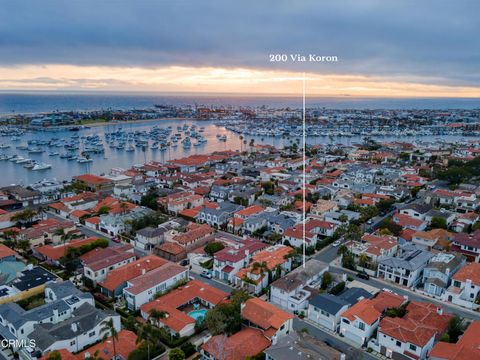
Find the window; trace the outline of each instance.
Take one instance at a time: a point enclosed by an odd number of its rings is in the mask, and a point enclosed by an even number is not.
[[[361,330],[365,330],[365,324],[363,322],[359,322],[358,324],[358,328]]]
[[[342,320],[343,323],[350,324],[350,321],[344,318]]]
[[[401,347],[401,342],[400,341],[396,341],[396,345],[397,347]]]
[[[415,351],[416,351],[417,347],[415,345],[411,344],[409,346],[410,350]]]
[[[75,345],[75,340],[72,340],[70,343],[71,346]]]
[[[91,337],[95,336],[95,331],[93,331],[89,333],[89,337]]]

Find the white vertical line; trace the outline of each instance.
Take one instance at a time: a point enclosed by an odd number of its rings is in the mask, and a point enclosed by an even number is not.
[[[303,73],[303,114],[302,118],[303,126],[302,124],[303,132],[303,190],[303,266],[305,269],[306,255],[306,114],[305,99],[306,93],[305,84],[306,82],[305,77],[305,73]]]

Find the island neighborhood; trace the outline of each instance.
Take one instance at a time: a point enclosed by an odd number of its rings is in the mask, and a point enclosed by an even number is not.
[[[251,143],[244,151],[219,151],[205,155],[194,155],[161,163],[153,161],[104,174],[85,173],[57,186],[7,186],[0,189],[0,338],[10,345],[1,348],[0,359],[51,360],[117,359],[130,360],[170,359],[241,360],[328,359],[471,360],[480,358],[480,147],[479,141],[414,143],[391,141],[379,142],[366,137],[362,143],[351,145],[307,145],[304,160],[297,142],[282,148]]]

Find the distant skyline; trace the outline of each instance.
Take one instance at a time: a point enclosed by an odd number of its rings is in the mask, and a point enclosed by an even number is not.
[[[381,0],[339,1],[300,0],[295,2],[278,0],[253,1],[191,0],[167,1],[87,0],[66,2],[58,0],[4,2],[0,8],[0,91],[104,91],[284,95],[294,95],[300,90],[299,83],[303,72],[307,72],[309,96],[393,97],[461,97],[480,98],[480,49],[478,45],[480,2],[472,0],[451,1],[439,0],[386,2]],[[312,54],[337,56],[339,61],[335,63],[269,62],[269,54]]]

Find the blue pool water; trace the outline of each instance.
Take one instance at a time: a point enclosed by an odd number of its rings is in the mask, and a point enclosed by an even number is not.
[[[202,310],[195,310],[188,313],[189,316],[193,318],[197,321],[203,321],[203,320],[205,317],[208,310],[204,309],[200,309]]]

